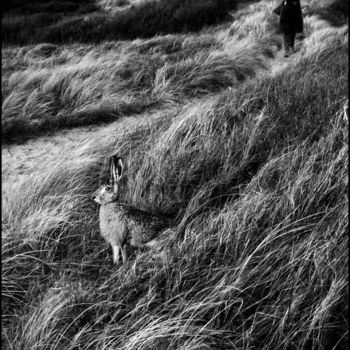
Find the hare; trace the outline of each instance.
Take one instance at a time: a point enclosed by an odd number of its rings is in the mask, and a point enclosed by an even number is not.
[[[127,253],[126,246],[140,247],[146,246],[151,247],[155,244],[152,241],[158,234],[163,229],[168,225],[168,220],[164,218],[154,215],[122,203],[118,202],[118,194],[120,181],[123,175],[123,160],[114,154],[109,161],[110,183],[101,186],[94,192],[93,197],[96,202],[100,204],[99,215],[100,232],[107,242],[111,244],[113,252],[113,260],[115,264],[119,264],[119,257],[120,251],[122,256],[122,262],[126,264],[127,258]]]

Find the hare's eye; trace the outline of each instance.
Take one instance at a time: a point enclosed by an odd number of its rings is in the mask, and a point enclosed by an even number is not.
[[[112,190],[111,186],[106,186],[106,188],[105,188],[107,192],[111,192]]]

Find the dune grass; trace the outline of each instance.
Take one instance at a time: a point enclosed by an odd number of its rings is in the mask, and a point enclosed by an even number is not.
[[[213,33],[198,35],[169,35],[142,41],[122,42],[118,45],[114,43],[105,43],[98,46],[61,46],[50,44],[44,44],[4,50],[3,56],[2,109],[2,140],[7,143],[19,141],[59,129],[113,121],[121,117],[142,112],[150,108],[170,105],[238,86],[261,71],[268,69],[270,59],[273,58],[281,44],[276,34],[258,40],[234,41],[234,34],[230,40],[224,40]]]
[[[2,112],[2,140],[7,143],[18,142],[63,128],[110,122],[127,115],[143,112],[147,109],[177,103],[220,91],[229,87],[233,88],[262,71],[269,68],[269,62],[281,47],[281,38],[276,35],[277,20],[269,15],[271,4],[255,5],[252,12],[261,11],[265,17],[255,27],[259,32],[259,37],[250,36],[242,40],[240,29],[232,27],[228,33],[221,35],[214,31],[208,33],[158,36],[147,40],[108,42],[97,45],[60,45],[45,43],[14,48],[3,49]]]
[[[108,40],[121,40],[151,37],[158,34],[177,33],[198,30],[205,26],[214,24],[226,19],[230,11],[235,10],[237,2],[236,0],[193,0],[189,2],[182,0],[152,0],[136,2],[127,7],[109,13],[97,8],[97,4],[88,2],[84,3],[80,1],[39,3],[30,10],[29,15],[25,6],[6,4],[11,11],[7,11],[2,22],[2,35],[3,45],[28,44],[46,42],[57,44],[66,44],[74,42],[89,43],[97,43]],[[35,17],[31,11],[35,11]]]
[[[312,34],[296,62],[275,75],[264,75],[245,84],[187,105],[178,113],[136,123],[124,119],[116,133],[102,140],[92,140],[72,155],[53,160],[45,173],[34,174],[24,182],[3,188],[3,312],[4,318],[3,343],[9,348],[50,349],[233,349],[346,349],[348,343],[347,326],[347,187],[348,141],[347,62],[348,28],[332,29],[320,28]],[[122,199],[137,207],[177,217],[167,234],[172,237],[161,244],[164,264],[153,258],[153,251],[139,252],[127,265],[117,269],[112,264],[109,249],[98,233],[96,210],[89,196],[100,180],[108,176],[104,159],[114,152],[125,156],[127,172]],[[153,42],[135,43],[139,50],[158,50]],[[186,82],[195,80],[189,77],[176,93],[186,93]],[[166,77],[172,72],[169,64],[161,73]],[[205,56],[204,61],[218,58],[216,54]],[[180,66],[183,78],[188,66]],[[169,86],[170,91],[178,84],[174,81]],[[228,40],[222,51],[230,49]],[[201,65],[202,69],[211,72],[207,65]],[[201,78],[211,81],[203,72]]]
[[[103,137],[93,134],[88,142],[48,162],[44,167],[18,183],[5,182],[2,188],[2,344],[5,349],[126,349],[342,349],[348,349],[348,126],[348,27],[333,28],[313,15],[305,19],[307,36],[296,60],[274,74],[265,72],[282,43],[274,31],[276,20],[266,15],[273,4],[263,1],[245,10],[244,15],[222,32],[208,32],[197,35],[170,35],[129,42],[110,42],[95,46],[43,44],[4,49],[3,110],[3,137],[10,139],[23,124],[33,133],[69,125],[100,122],[109,115],[126,115],[128,108],[149,108],[144,102],[183,106],[144,118],[123,118],[114,130]],[[97,211],[90,195],[108,175],[106,157],[115,153],[124,157],[127,170],[120,199],[139,208],[173,217],[172,223],[155,249],[131,252],[128,264],[118,268],[112,265],[111,251],[99,233]]]

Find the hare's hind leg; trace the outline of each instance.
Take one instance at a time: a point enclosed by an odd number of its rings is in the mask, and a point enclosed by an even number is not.
[[[122,257],[123,263],[126,263],[127,260],[127,256],[126,245],[123,245],[121,248]]]
[[[113,255],[113,261],[116,265],[117,264],[119,263],[119,259],[120,247],[117,245],[112,245]]]

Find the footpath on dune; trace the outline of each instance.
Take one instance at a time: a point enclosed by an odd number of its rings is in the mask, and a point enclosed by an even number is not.
[[[73,150],[86,147],[94,140],[105,139],[114,136],[121,124],[126,129],[128,124],[133,125],[139,121],[148,120],[151,124],[152,120],[160,118],[165,114],[171,114],[176,110],[183,108],[184,106],[198,102],[199,98],[194,98],[182,104],[174,106],[151,110],[145,112],[137,115],[125,117],[109,124],[95,125],[84,127],[78,127],[73,129],[61,130],[51,135],[43,136],[29,140],[22,144],[5,145],[2,149],[2,180],[5,182],[16,182],[41,169],[45,169],[45,164],[48,162],[58,158],[62,154],[68,154]],[[303,46],[304,40],[299,39],[296,44],[297,52],[287,58],[284,57],[282,48],[278,51],[274,57],[269,60],[270,68],[268,71],[261,69],[253,79],[257,79],[263,75],[277,74],[289,66],[294,64],[300,57],[300,52]],[[237,16],[243,11],[253,5],[249,2],[247,6],[243,7],[237,12]]]
[[[14,182],[18,181],[33,173],[46,168],[46,164],[50,161],[58,158],[63,154],[67,155],[72,154],[73,157],[72,151],[78,148],[82,149],[88,146],[93,140],[106,140],[106,138],[113,137],[118,129],[120,129],[121,124],[132,125],[140,121],[152,123],[153,120],[161,117],[166,112],[161,109],[156,111],[148,111],[140,115],[127,117],[117,121],[103,125],[94,125],[86,127],[79,127],[72,129],[62,130],[52,135],[44,136],[26,141],[24,144],[13,145],[9,145],[2,148],[2,179],[5,183],[9,181]]]

